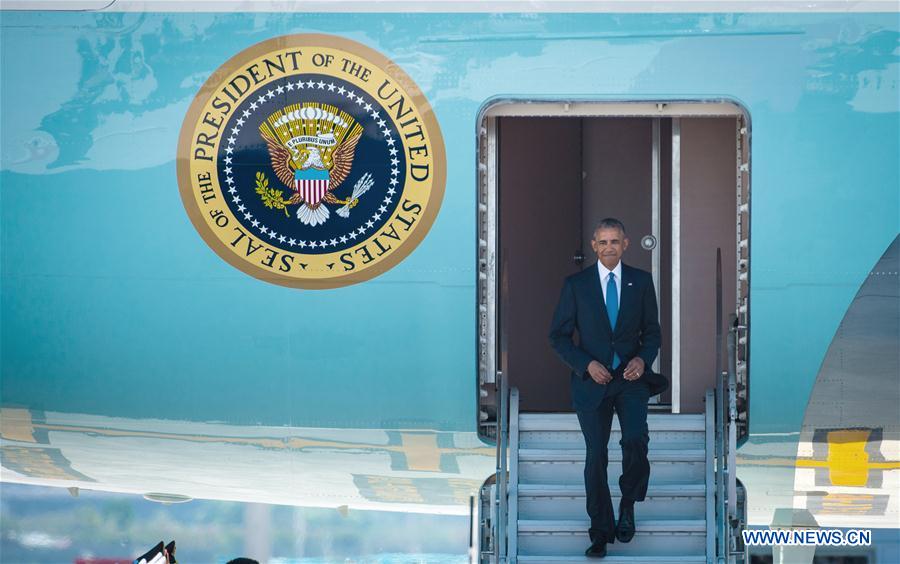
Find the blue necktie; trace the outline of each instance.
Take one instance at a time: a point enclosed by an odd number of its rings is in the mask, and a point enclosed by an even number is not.
[[[606,306],[611,326],[614,330],[616,324],[619,306],[618,301],[619,301],[618,297],[617,286],[614,273],[610,272],[608,280],[606,295]],[[620,363],[620,359],[615,351],[614,353],[612,368],[616,369]]]

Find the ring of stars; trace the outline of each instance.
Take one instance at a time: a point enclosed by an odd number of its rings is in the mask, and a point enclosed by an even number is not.
[[[225,150],[224,169],[228,189],[231,199],[244,219],[270,239],[289,246],[301,249],[323,249],[337,246],[359,238],[376,225],[387,211],[396,193],[396,187],[399,183],[398,176],[400,175],[398,153],[390,130],[378,111],[360,95],[353,91],[324,81],[296,80],[270,89],[256,98],[249,106],[250,110],[245,109],[230,131]],[[319,240],[297,240],[278,233],[268,227],[253,216],[241,202],[241,198],[237,194],[231,166],[235,143],[243,125],[252,114],[284,92],[296,90],[326,90],[330,92],[336,92],[368,113],[377,124],[391,156],[391,170],[388,190],[382,204],[370,218],[356,229],[338,238],[331,238]]]

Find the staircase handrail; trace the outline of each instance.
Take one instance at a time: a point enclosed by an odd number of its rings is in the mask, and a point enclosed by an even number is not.
[[[499,386],[497,420],[496,459],[495,499],[491,501],[496,506],[497,516],[494,522],[494,539],[493,547],[494,561],[498,563],[505,562],[507,554],[507,519],[508,487],[507,483],[508,431],[508,407],[509,393],[506,375],[498,371]]]
[[[727,512],[728,521],[732,524],[737,521],[736,462],[737,438],[737,411],[736,388],[736,316],[732,315],[732,322],[727,338],[728,360],[727,383],[727,397],[728,407],[726,420],[727,424],[727,460],[726,464],[727,474],[727,499],[728,503]]]
[[[519,482],[518,469],[519,447],[519,391],[516,387],[512,387],[509,392],[509,411],[508,434],[509,456],[509,480],[507,488],[508,509],[507,516],[507,560],[512,564],[516,564],[518,549],[518,489]]]
[[[723,369],[723,282],[721,249],[717,249],[716,258],[716,320],[715,361],[716,379],[715,412],[715,498],[716,562],[727,562],[722,556],[727,553],[727,524],[724,516],[726,488],[725,477],[725,461],[727,450],[725,427],[725,391],[726,373]]]
[[[737,336],[738,326],[737,317],[732,314],[727,334],[723,334],[723,306],[721,250],[717,248],[716,317],[716,368],[715,409],[715,526],[716,533],[715,561],[719,563],[729,563],[736,562],[736,557],[743,554],[735,548],[735,540],[743,519],[739,514],[737,499],[736,455],[737,445],[737,407],[736,388]],[[723,349],[727,356],[723,366]]]

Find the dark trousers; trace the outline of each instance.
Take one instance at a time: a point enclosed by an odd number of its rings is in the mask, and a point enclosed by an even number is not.
[[[596,410],[576,412],[586,444],[586,458],[584,476],[587,500],[586,507],[591,522],[589,532],[592,542],[615,542],[615,522],[607,475],[608,455],[608,444],[611,428],[613,412],[617,413],[622,433],[621,445],[623,456],[623,472],[619,479],[619,485],[622,497],[635,501],[642,501],[646,494],[649,478],[650,468],[647,456],[649,440],[647,421],[649,390],[647,383],[640,379],[631,382],[621,377],[621,370],[617,370],[612,381],[608,384],[604,399]]]

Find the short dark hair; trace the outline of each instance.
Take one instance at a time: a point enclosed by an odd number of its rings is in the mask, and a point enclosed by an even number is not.
[[[259,562],[255,560],[249,558],[243,557],[239,557],[229,561],[227,564],[259,564]]]
[[[601,229],[620,229],[624,236],[626,233],[625,227],[623,223],[619,220],[611,217],[606,218],[602,219],[596,224],[594,231],[595,235],[597,231]]]

